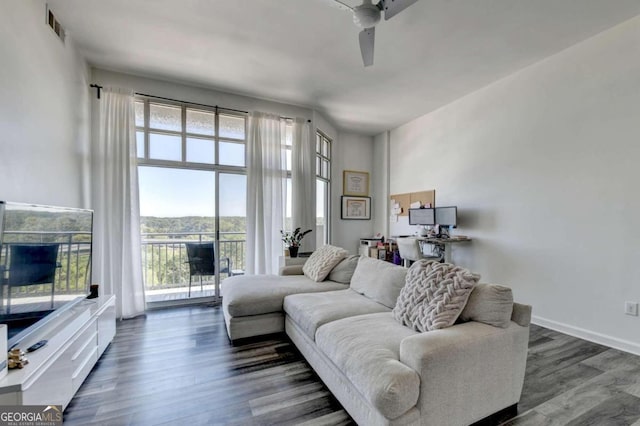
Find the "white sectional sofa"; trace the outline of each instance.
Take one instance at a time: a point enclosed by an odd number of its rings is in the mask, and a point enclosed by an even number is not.
[[[531,312],[531,307],[514,303],[509,288],[492,285],[477,285],[460,317],[466,319],[446,329],[419,332],[398,322],[391,313],[403,285],[406,269],[370,258],[360,258],[349,286],[333,281],[313,282],[304,276],[234,277],[232,282],[225,281],[223,305],[230,338],[276,332],[284,330],[317,373],[355,421],[362,425],[468,425],[518,403],[524,379]]]

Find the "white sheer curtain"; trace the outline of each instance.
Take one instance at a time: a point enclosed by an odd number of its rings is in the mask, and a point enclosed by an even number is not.
[[[311,137],[311,127],[307,120],[296,118],[293,123],[292,140],[292,168],[291,172],[292,182],[292,228],[300,227],[303,232],[311,228],[313,232],[302,240],[300,251],[311,251],[315,249],[316,243],[316,179],[315,160],[316,154],[314,141]]]
[[[101,294],[114,294],[117,298],[116,305],[118,318],[132,318],[145,312],[144,286],[142,276],[139,217],[138,179],[137,175],[134,101],[133,92],[116,89],[105,88],[102,99],[99,103],[99,119],[98,134],[93,143],[92,150],[92,203],[94,210],[93,282],[100,285]]]
[[[283,229],[284,207],[283,198],[286,182],[286,173],[283,160],[283,147],[284,125],[278,116],[256,112],[252,112],[249,116],[249,133],[247,141],[247,245],[246,274],[272,274],[277,273],[279,256],[283,255],[283,245],[279,231]]]

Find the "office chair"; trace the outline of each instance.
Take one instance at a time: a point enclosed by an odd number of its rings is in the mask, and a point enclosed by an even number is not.
[[[185,243],[188,259],[190,273],[189,278],[189,289],[188,296],[190,297],[192,281],[192,276],[200,276],[201,292],[203,291],[203,285],[202,276],[216,276],[214,244],[213,242],[201,243],[197,243]],[[226,273],[231,275],[231,262],[228,257],[224,257],[220,260],[226,260],[227,268],[221,268],[220,273]]]
[[[439,256],[426,255],[423,253],[421,244],[418,238],[398,238],[396,241],[398,248],[400,256],[403,260],[404,266],[408,267],[415,261],[423,259],[440,260]]]
[[[11,291],[12,287],[20,287],[45,284],[51,284],[51,309],[54,305],[55,277],[57,268],[61,267],[61,264],[57,262],[59,248],[59,244],[55,243],[49,244],[14,244],[10,245],[9,265],[7,269],[8,273],[8,277],[6,281],[8,287],[7,304],[7,313],[10,313],[11,303]]]

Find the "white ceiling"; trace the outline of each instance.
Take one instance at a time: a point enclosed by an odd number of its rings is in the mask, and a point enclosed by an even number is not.
[[[626,20],[640,14],[640,0],[420,0],[390,21],[382,21],[376,28],[375,65],[363,68],[357,40],[359,30],[352,22],[351,14],[333,6],[331,0],[49,0],[50,5],[90,63],[98,67],[188,83],[317,109],[343,130],[373,135],[400,125]],[[355,6],[359,0],[345,0]]]

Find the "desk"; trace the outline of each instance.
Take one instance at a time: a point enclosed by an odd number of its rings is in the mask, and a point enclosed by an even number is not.
[[[431,244],[436,245],[441,247],[444,253],[444,261],[447,263],[451,263],[451,245],[459,243],[466,243],[472,241],[472,239],[466,237],[462,238],[453,236],[455,237],[447,238],[421,237],[416,237],[418,241],[427,244]]]
[[[381,238],[361,238],[359,241],[359,247],[358,254],[361,256],[378,258],[378,243],[382,243],[383,239]]]

